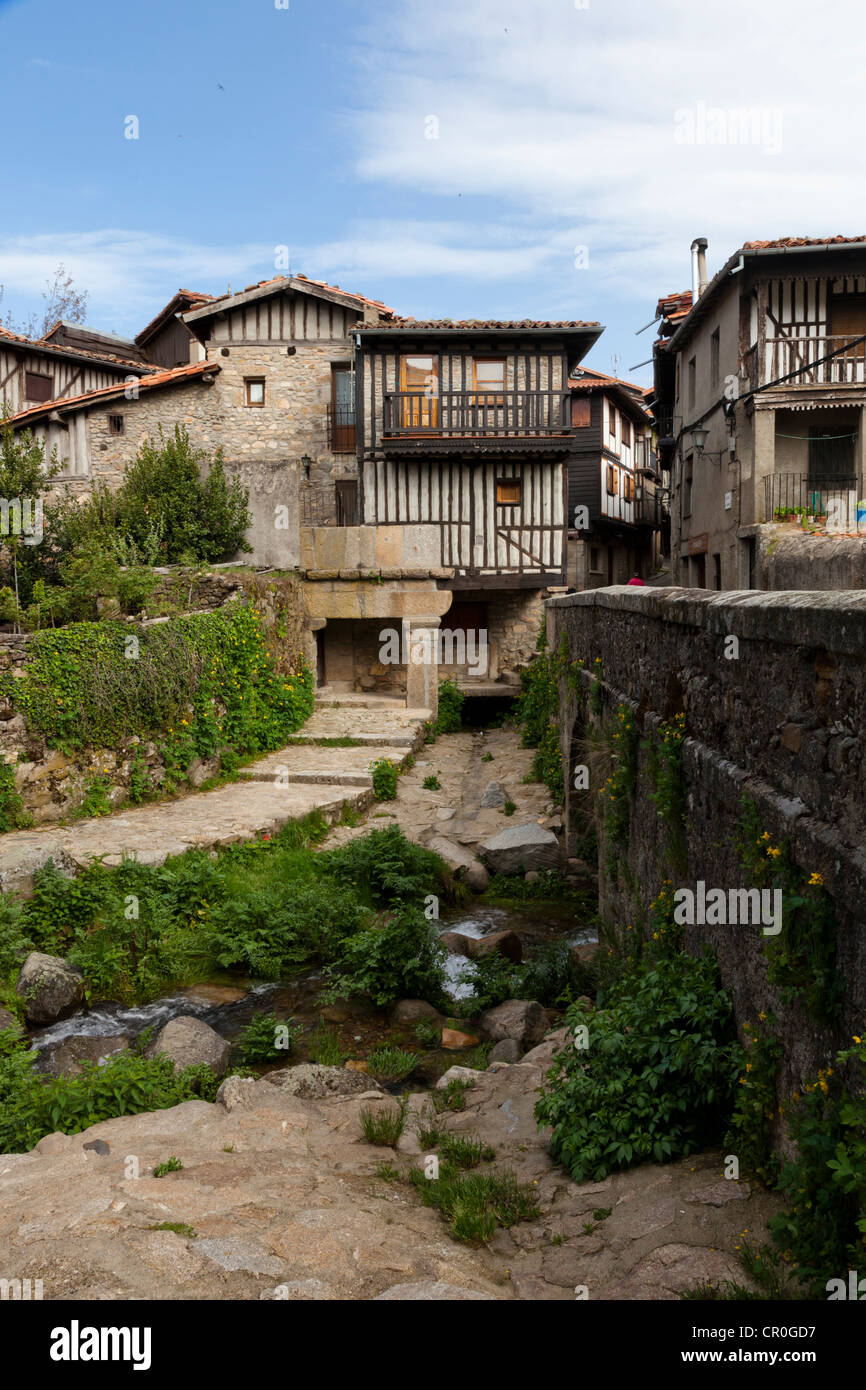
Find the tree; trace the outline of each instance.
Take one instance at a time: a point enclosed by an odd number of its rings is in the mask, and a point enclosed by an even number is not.
[[[17,434],[8,423],[0,421],[0,541],[11,559],[16,609],[20,605],[19,564],[28,576],[28,588],[41,569],[41,560],[36,553],[43,538],[42,493],[47,481],[60,471],[61,465],[55,453],[47,461],[43,444],[27,430]]]
[[[55,271],[53,280],[46,280],[42,298],[46,302],[41,317],[34,312],[29,318],[16,323],[10,311],[0,315],[0,324],[25,337],[38,338],[43,336],[61,319],[75,323],[85,323],[89,292],[76,290],[72,277],[61,262]],[[5,291],[5,286],[0,285],[0,302]]]

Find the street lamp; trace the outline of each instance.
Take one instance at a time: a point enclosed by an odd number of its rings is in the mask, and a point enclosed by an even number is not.
[[[308,455],[306,454],[302,456],[300,461],[303,467],[305,480],[309,482],[311,469],[314,460]]]

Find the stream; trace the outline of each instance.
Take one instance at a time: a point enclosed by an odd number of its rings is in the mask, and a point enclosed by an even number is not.
[[[182,1015],[198,1017],[232,1043],[258,1013],[273,1013],[279,1018],[293,1017],[303,1032],[292,1050],[292,1062],[310,1060],[305,1038],[322,1024],[339,1036],[340,1045],[350,1053],[366,1052],[394,1035],[394,1026],[382,1012],[366,1000],[343,1001],[323,1008],[318,1002],[323,977],[321,970],[313,970],[284,981],[237,984],[209,983],[194,985],[136,1007],[113,1001],[99,1001],[92,1008],[30,1033],[30,1044],[39,1051],[38,1068],[57,1074],[70,1071],[78,1060],[101,1061],[131,1044],[147,1028],[155,1034],[172,1018]],[[524,907],[486,906],[464,907],[439,924],[440,932],[457,932],[474,939],[508,930],[517,932],[525,946],[564,940],[571,946],[596,939],[594,930],[576,928],[573,915],[529,904]],[[445,959],[445,992],[455,1001],[472,996],[472,984],[459,982],[460,975],[473,968],[467,957],[448,953]]]

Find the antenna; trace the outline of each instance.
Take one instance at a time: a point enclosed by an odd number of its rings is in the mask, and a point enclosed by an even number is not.
[[[613,364],[614,370],[614,376],[618,378],[618,372],[619,364],[621,359],[619,354],[613,354],[611,360]]]

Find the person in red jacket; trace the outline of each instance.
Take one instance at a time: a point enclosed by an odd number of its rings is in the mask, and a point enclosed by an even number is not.
[[[645,581],[636,572],[628,582],[628,586],[645,586]]]

